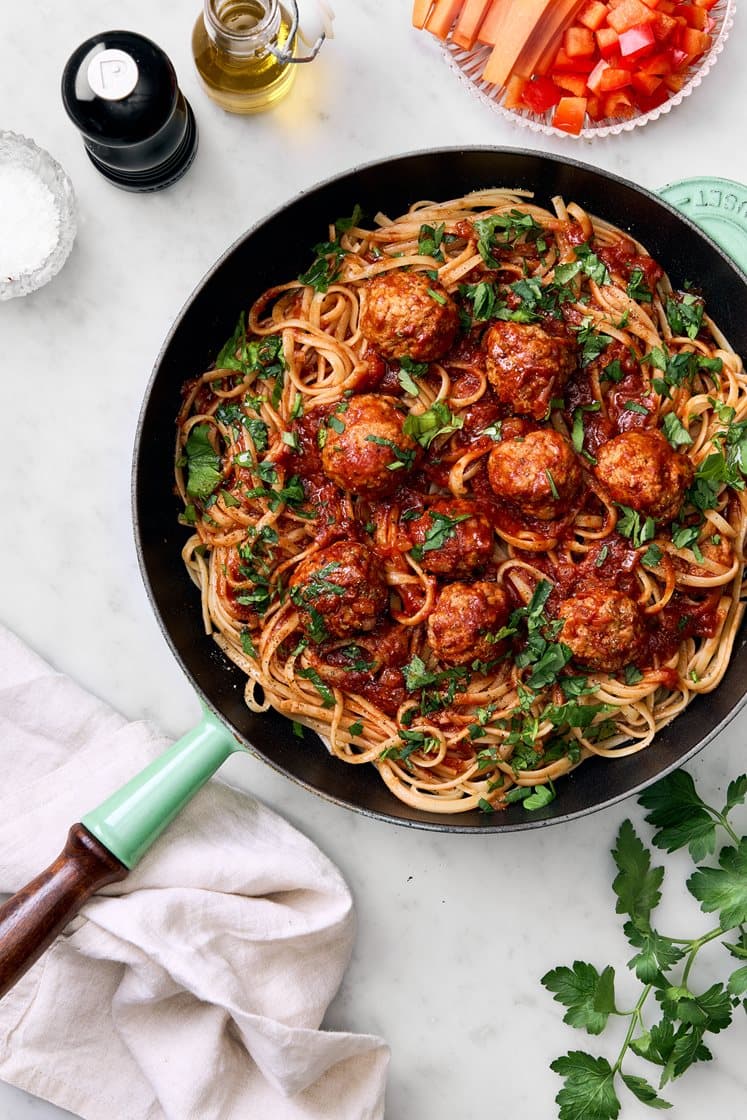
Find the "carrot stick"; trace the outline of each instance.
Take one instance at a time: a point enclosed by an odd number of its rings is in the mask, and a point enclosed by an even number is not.
[[[511,2],[502,4],[499,10],[503,18],[496,29],[496,42],[485,66],[482,76],[485,80],[501,87],[505,84],[525,44],[540,21],[544,19],[556,0],[515,0]]]
[[[467,0],[452,33],[452,40],[458,45],[466,49],[471,49],[475,44],[479,29],[488,10],[493,0]]]
[[[453,23],[463,7],[464,0],[436,0],[436,4],[426,22],[425,28],[442,40],[446,39]]]
[[[414,0],[412,14],[412,25],[416,28],[421,29],[424,27],[432,6],[433,0]]]

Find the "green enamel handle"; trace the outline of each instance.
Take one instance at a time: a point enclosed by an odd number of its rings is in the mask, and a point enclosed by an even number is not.
[[[668,184],[658,192],[668,203],[679,210],[720,246],[741,270],[747,273],[747,187],[735,181],[712,177],[699,177]]]
[[[82,818],[84,827],[128,868],[132,868],[171,821],[232,753],[242,750],[242,746],[212,712],[204,708],[202,720],[166,751],[105,801]]]
[[[211,711],[204,710],[200,723],[108,799],[71,828],[64,848],[54,862],[0,906],[0,998],[12,987],[71,920],[90,896],[103,885],[123,879],[161,832],[231,754],[243,748]]]

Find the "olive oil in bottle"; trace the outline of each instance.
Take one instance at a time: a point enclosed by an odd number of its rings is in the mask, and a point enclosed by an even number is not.
[[[196,67],[204,89],[215,102],[229,112],[244,114],[260,112],[276,104],[290,91],[295,75],[294,54],[297,19],[293,19],[277,0],[204,0],[204,10],[193,30],[192,46]]]

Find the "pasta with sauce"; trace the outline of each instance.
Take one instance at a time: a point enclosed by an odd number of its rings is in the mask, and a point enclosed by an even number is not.
[[[626,234],[557,197],[548,212],[521,191],[487,190],[442,203],[422,201],[394,221],[381,213],[368,225],[359,213],[334,224],[308,272],[259,296],[220,353],[214,367],[186,384],[178,424],[176,479],[192,532],[182,555],[200,591],[206,631],[247,675],[246,702],[254,710],[275,709],[320,733],[335,756],[351,764],[373,763],[392,793],[414,807],[442,813],[499,809],[517,799],[536,809],[555,797],[554,781],[590,756],[618,757],[650,747],[656,731],[722,678],[741,618],[747,463],[747,386],[741,362],[706,313],[696,286],[675,292],[658,264]]]

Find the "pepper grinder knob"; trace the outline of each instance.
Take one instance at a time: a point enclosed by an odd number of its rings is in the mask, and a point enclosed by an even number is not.
[[[174,67],[165,52],[148,38],[132,32],[116,30],[98,34],[80,45],[67,62],[62,77],[62,99],[67,114],[82,134],[87,153],[96,168],[114,185],[130,191],[154,191],[169,186],[185,173],[193,161],[197,148],[197,128],[192,110],[179,88]]]

